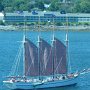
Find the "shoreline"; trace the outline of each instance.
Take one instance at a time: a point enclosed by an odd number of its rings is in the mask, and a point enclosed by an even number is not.
[[[54,26],[48,25],[50,26],[46,25],[42,25],[41,27],[40,25],[40,31],[52,31],[54,27],[54,30],[57,31],[58,30],[63,31],[67,31],[65,30],[74,31],[90,31],[90,26],[81,25],[83,26],[79,25],[81,26],[56,26],[52,27]],[[22,31],[26,29],[26,31],[39,31],[39,26],[31,25],[33,26],[25,26],[27,27],[21,26],[16,26],[10,25],[4,26],[0,25],[0,31]]]

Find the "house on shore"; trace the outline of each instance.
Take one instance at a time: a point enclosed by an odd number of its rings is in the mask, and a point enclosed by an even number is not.
[[[62,22],[60,23],[64,22],[63,23],[67,21],[73,23],[73,22],[77,23],[78,22],[82,23],[85,22],[90,23],[90,14],[82,13],[71,13],[63,14],[59,12],[55,12],[54,10],[54,12],[50,11],[34,11],[30,12],[26,11],[21,12],[17,11],[17,12],[10,13],[6,13],[4,17],[5,22],[11,22],[15,23],[19,22],[17,23],[22,22],[32,22],[30,23],[35,22],[40,22],[38,21],[43,22],[53,22],[54,19],[54,22]]]

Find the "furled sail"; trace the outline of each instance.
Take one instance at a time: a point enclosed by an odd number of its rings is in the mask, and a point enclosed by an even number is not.
[[[54,66],[54,74],[66,74],[67,72],[67,67],[66,54],[66,47],[61,41],[54,37],[53,46],[53,50],[52,48],[53,52]]]
[[[41,38],[40,37],[39,48],[39,53],[40,67],[40,72],[41,76],[50,75],[52,75],[53,70],[52,69],[52,50],[51,45]]]
[[[31,41],[26,38],[25,39],[24,47],[25,49],[25,76],[38,76],[38,72],[39,74],[38,69],[38,50],[37,46],[32,43]]]

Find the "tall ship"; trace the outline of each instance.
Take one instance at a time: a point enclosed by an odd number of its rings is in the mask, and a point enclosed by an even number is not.
[[[69,69],[68,58],[68,36],[66,32],[66,45],[62,42],[53,34],[52,37],[51,44],[50,44],[46,41],[39,35],[38,34],[37,41],[38,45],[36,45],[30,40],[28,38],[24,33],[23,37],[22,44],[18,54],[17,59],[15,65],[15,67],[13,69],[13,73],[6,77],[8,79],[2,82],[9,88],[12,89],[42,89],[58,87],[66,86],[71,85],[77,84],[77,80],[79,76],[79,74],[75,72],[76,73],[69,73],[68,67]],[[23,67],[23,74],[22,76],[18,75],[14,75],[16,69],[20,61],[20,56],[23,63],[21,63]],[[23,53],[23,57],[21,57],[22,56],[21,53]]]

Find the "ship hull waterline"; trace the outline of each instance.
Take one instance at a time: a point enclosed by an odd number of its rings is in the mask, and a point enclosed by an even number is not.
[[[77,82],[78,77],[76,77],[72,78],[63,80],[58,80],[52,81],[41,83],[37,82],[33,83],[29,82],[14,82],[16,83],[12,82],[14,83],[6,82],[5,84],[8,88],[13,89],[30,89],[28,90],[32,89],[30,90],[35,89],[41,89],[52,88],[61,87],[70,86],[78,83]]]

